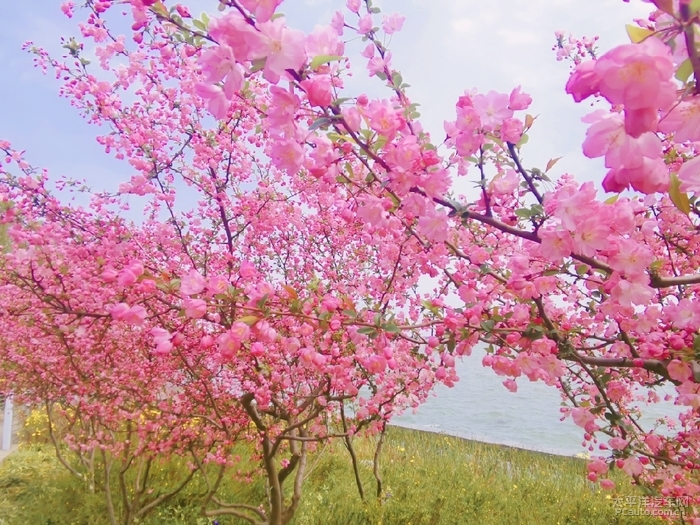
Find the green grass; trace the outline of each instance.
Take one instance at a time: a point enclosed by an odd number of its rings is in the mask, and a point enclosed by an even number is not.
[[[303,501],[294,525],[446,525],[473,524],[483,525],[538,524],[565,525],[660,524],[656,519],[615,515],[614,496],[641,495],[623,475],[616,477],[619,494],[601,492],[585,479],[585,461],[475,442],[447,436],[392,427],[387,435],[382,456],[382,473],[386,495],[380,503],[373,496],[375,488],[371,462],[373,446],[368,440],[355,440],[368,502],[362,504],[356,489],[348,455],[339,442],[321,448],[310,460]],[[48,446],[25,447],[7,458],[0,466],[0,525],[99,525],[107,523],[101,496],[89,493],[83,485],[60,466]],[[204,525],[212,522],[199,516],[196,500],[203,487],[199,481],[142,521],[144,525]],[[224,500],[259,504],[264,493],[262,483],[238,484],[230,480],[222,488],[220,495]],[[185,468],[176,461],[157,470],[160,482],[165,483]],[[244,523],[230,518],[218,518],[221,525]]]

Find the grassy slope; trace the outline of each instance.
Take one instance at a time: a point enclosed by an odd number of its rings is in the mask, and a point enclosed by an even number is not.
[[[386,497],[380,504],[371,497],[375,488],[371,464],[372,448],[370,442],[357,440],[357,448],[369,504],[363,504],[358,496],[347,453],[339,443],[321,449],[310,462],[311,471],[306,483],[304,499],[295,525],[434,525],[476,524],[480,525],[541,524],[659,524],[658,519],[616,516],[612,495],[603,493],[585,480],[585,461],[573,458],[566,458],[405,429],[391,428],[384,446],[382,466]],[[0,525],[99,525],[106,522],[101,497],[90,494],[59,465],[49,448],[32,446],[13,454],[0,465]],[[199,516],[194,502],[198,487],[196,483],[165,507],[156,511],[143,522],[148,525],[205,525],[211,522]],[[232,482],[224,487],[221,499],[258,504],[264,491],[260,485],[236,485]],[[179,467],[173,464],[161,467],[157,475],[165,482]],[[620,495],[639,494],[623,477],[619,477]],[[219,518],[220,525],[243,522]]]

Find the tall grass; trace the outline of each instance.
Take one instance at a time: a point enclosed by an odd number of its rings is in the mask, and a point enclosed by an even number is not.
[[[375,484],[372,472],[373,441],[356,438],[355,443],[367,502],[360,501],[347,452],[339,442],[321,446],[311,459],[302,505],[295,520],[295,525],[450,525],[467,524],[490,525],[541,524],[564,525],[659,524],[658,520],[648,517],[621,516],[615,509],[616,496],[641,495],[623,475],[617,479],[619,494],[604,493],[585,479],[585,461],[470,441],[448,436],[392,427],[387,434],[382,455],[382,475],[385,491],[381,501],[373,497]],[[0,465],[0,525],[100,525],[107,522],[102,496],[91,493],[58,464],[51,450],[44,445],[23,446]],[[143,525],[207,525],[214,522],[200,516],[197,501],[204,488],[200,479],[168,503],[144,519]],[[257,504],[265,493],[261,483],[241,484],[229,479],[219,492],[222,500]],[[158,468],[159,483],[167,484],[169,478],[186,467],[184,461],[174,460]],[[231,518],[219,518],[220,525],[244,523]]]

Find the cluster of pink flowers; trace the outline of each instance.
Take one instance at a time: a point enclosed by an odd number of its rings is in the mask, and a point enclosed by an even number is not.
[[[61,399],[83,399],[96,370],[115,378],[101,404],[109,406],[109,422],[125,420],[126,405],[149,408],[173,415],[174,438],[163,438],[159,426],[142,411],[141,439],[153,450],[178,451],[178,439],[209,461],[228,467],[230,448],[242,434],[256,442],[262,455],[273,449],[264,472],[278,480],[282,468],[303,470],[304,443],[324,440],[343,427],[347,438],[362,429],[379,432],[393,415],[424,400],[435,383],[455,384],[455,361],[481,343],[488,349],[482,363],[504,378],[504,386],[514,392],[523,378],[559,387],[567,405],[561,412],[582,429],[584,447],[608,455],[590,462],[588,478],[610,489],[609,470],[613,464],[666,497],[688,495],[698,505],[700,366],[697,361],[700,293],[698,220],[700,109],[693,81],[683,79],[690,60],[676,30],[696,23],[684,14],[688,3],[652,2],[661,10],[639,30],[648,35],[642,42],[620,46],[575,67],[565,89],[578,103],[595,95],[611,106],[586,116],[585,156],[603,159],[607,172],[602,187],[609,192],[640,192],[601,201],[594,184],[554,175],[555,157],[540,169],[524,169],[519,156],[535,117],[518,115],[533,102],[518,86],[509,93],[467,91],[456,103],[456,119],[445,123],[448,140],[438,147],[425,132],[384,39],[402,28],[401,15],[382,16],[370,2],[347,0],[347,10],[307,35],[289,28],[276,12],[280,0],[240,0],[217,18],[194,20],[184,4],[167,12],[159,2],[132,0],[134,38],[108,39],[102,16],[113,3],[93,2],[81,34],[95,43],[104,75],[99,78],[37,50],[41,64],[53,66],[64,80],[63,93],[91,121],[111,128],[98,139],[107,152],[129,162],[131,172],[115,194],[95,194],[89,211],[62,205],[44,189],[46,180],[4,141],[5,161],[24,173],[14,178],[0,168],[0,209],[18,251],[5,256],[0,274],[1,337],[0,386],[7,376],[38,398],[59,391]],[[659,399],[651,385],[670,384],[684,413],[664,430],[643,425],[633,404],[641,389],[650,403]],[[352,93],[345,81],[351,63],[344,55],[358,34],[365,40],[356,53],[366,61],[367,74],[390,90],[384,97]],[[113,210],[128,207],[124,194],[138,194],[146,202],[143,225],[127,225]],[[571,41],[558,34],[560,55],[593,56],[595,40]],[[480,195],[472,201],[459,195],[453,180],[472,178]],[[265,512],[284,514],[287,498],[267,499]],[[150,387],[141,393],[125,387],[129,374]],[[74,5],[66,3],[63,12],[75,17]],[[103,370],[107,363],[118,363],[123,370]],[[212,437],[197,439],[194,426]],[[220,452],[206,448],[219,439]]]

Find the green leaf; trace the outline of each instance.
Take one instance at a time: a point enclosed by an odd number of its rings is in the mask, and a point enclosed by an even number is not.
[[[700,353],[700,335],[695,335],[693,342],[693,350],[696,352]]]
[[[335,61],[341,60],[345,57],[334,55],[319,55],[314,57],[310,63],[309,66],[310,69],[314,70],[323,64]]]
[[[558,157],[549,160],[546,166],[545,172],[547,172],[563,157]]]
[[[650,36],[654,34],[654,31],[636,26],[628,23],[625,27],[628,35],[632,43],[639,43],[645,40]]]
[[[652,0],[652,2],[659,10],[663,11],[668,14],[672,15],[674,14],[673,7],[673,0]]]
[[[528,114],[526,114],[524,126],[526,130],[530,128],[533,124],[535,120],[538,117],[533,117],[532,115]]]
[[[389,333],[398,333],[401,331],[399,327],[394,323],[389,323],[382,326],[383,330]]]
[[[577,274],[581,275],[585,275],[588,271],[588,266],[584,264],[579,264],[575,267]]]
[[[447,348],[448,352],[453,353],[456,347],[456,339],[455,334],[451,334],[447,342]]]
[[[652,272],[656,272],[660,271],[663,267],[664,263],[664,259],[658,259],[656,260],[650,264],[649,268]]]
[[[197,28],[203,31],[206,31],[207,27],[207,25],[203,22],[199,20],[195,19],[193,19],[193,25]]]
[[[163,4],[163,3],[159,1],[152,5],[151,9],[157,14],[163,16],[167,16],[168,12],[166,8]]]
[[[269,295],[267,294],[265,294],[261,299],[256,302],[256,304],[257,308],[261,309],[265,307]]]
[[[488,319],[490,320],[485,320],[481,322],[481,327],[484,331],[489,332],[490,332],[494,329],[495,325],[495,321]]]
[[[376,329],[373,327],[362,327],[357,330],[357,333],[364,335],[372,335],[376,333]]]
[[[686,215],[690,215],[690,203],[687,194],[680,191],[680,181],[676,173],[671,173],[671,180],[669,188],[669,195],[674,205]]]
[[[680,64],[675,74],[675,78],[684,83],[687,82],[690,77],[693,73],[693,69],[691,59],[687,58]]]
[[[266,61],[267,57],[264,57],[259,59],[253,60],[251,66],[250,73],[254,73],[263,69],[265,66]]]
[[[309,131],[312,131],[322,127],[325,127],[331,124],[331,119],[327,117],[320,117],[309,126]]]
[[[692,0],[690,3],[690,10],[693,14],[694,13],[700,10],[700,0]]]

